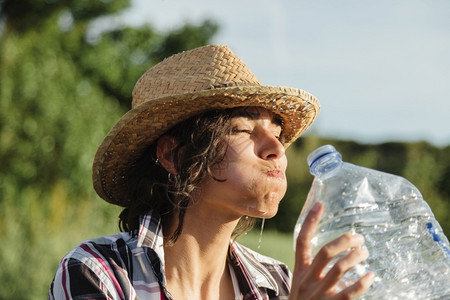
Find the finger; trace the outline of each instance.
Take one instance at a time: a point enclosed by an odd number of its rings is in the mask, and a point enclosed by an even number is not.
[[[342,278],[345,274],[360,263],[367,259],[369,255],[367,248],[363,247],[361,248],[355,249],[351,251],[346,255],[337,261],[335,265],[331,268],[323,279],[321,283],[323,289],[326,290],[333,288]]]
[[[361,295],[368,290],[373,283],[375,279],[375,275],[373,272],[369,272],[366,274],[352,285],[346,288],[337,294],[333,298],[333,300],[348,299],[352,299]]]
[[[308,214],[303,223],[299,234],[296,243],[296,255],[295,270],[304,268],[310,265],[312,257],[312,248],[311,241],[315,233],[321,217],[323,212],[323,205],[320,203],[316,203],[311,209]]]
[[[358,234],[345,233],[336,239],[328,243],[320,249],[313,261],[311,265],[315,277],[319,277],[325,268],[328,263],[334,258],[343,252],[353,248],[359,248],[364,242],[364,238],[362,235]]]

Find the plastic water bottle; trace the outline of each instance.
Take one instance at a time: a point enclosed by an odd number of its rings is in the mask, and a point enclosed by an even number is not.
[[[370,255],[366,261],[354,268],[344,276],[338,285],[337,290],[341,290],[353,283],[368,271],[373,271],[376,276],[374,284],[360,299],[450,299],[450,247],[449,242],[428,205],[417,188],[404,178],[386,173],[354,165],[343,161],[340,153],[332,145],[325,145],[312,152],[308,157],[309,170],[315,177],[307,198],[294,230],[294,244],[297,238],[306,215],[316,202],[321,202],[326,210],[312,241],[314,256],[322,246],[346,232],[359,233],[364,235]],[[329,264],[328,269],[340,258],[343,254]]]

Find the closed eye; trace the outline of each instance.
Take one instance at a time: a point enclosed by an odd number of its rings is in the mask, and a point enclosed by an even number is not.
[[[252,132],[252,130],[251,129],[243,128],[233,128],[232,131],[232,133],[236,134],[237,133],[244,133],[251,134]]]

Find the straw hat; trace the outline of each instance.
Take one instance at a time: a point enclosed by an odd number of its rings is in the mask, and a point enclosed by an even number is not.
[[[286,148],[309,127],[316,117],[320,109],[319,101],[310,94],[300,89],[281,87],[262,86],[245,64],[226,46],[210,45],[173,55],[148,70],[137,82],[133,92],[132,109],[125,114],[109,132],[97,151],[93,164],[93,181],[94,187],[99,196],[108,202],[122,206],[128,206],[124,196],[126,189],[126,171],[140,156],[146,148],[169,129],[180,122],[204,111],[215,109],[224,109],[245,106],[254,106],[263,107],[276,113],[283,119],[284,125],[283,132]]]

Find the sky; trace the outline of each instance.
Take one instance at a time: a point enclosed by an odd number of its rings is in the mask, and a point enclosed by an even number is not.
[[[133,0],[132,7],[119,17],[128,25],[139,25],[146,23],[164,32],[181,26],[187,21],[197,24],[208,18],[216,21],[221,28],[211,43],[226,45],[245,62],[263,85],[296,87],[305,90],[316,96],[321,103],[322,110],[315,122],[307,132],[326,137],[357,141],[363,143],[378,143],[394,141],[405,142],[427,141],[437,146],[450,145],[450,1],[446,0],[273,0],[232,0],[222,1],[200,0]]]

